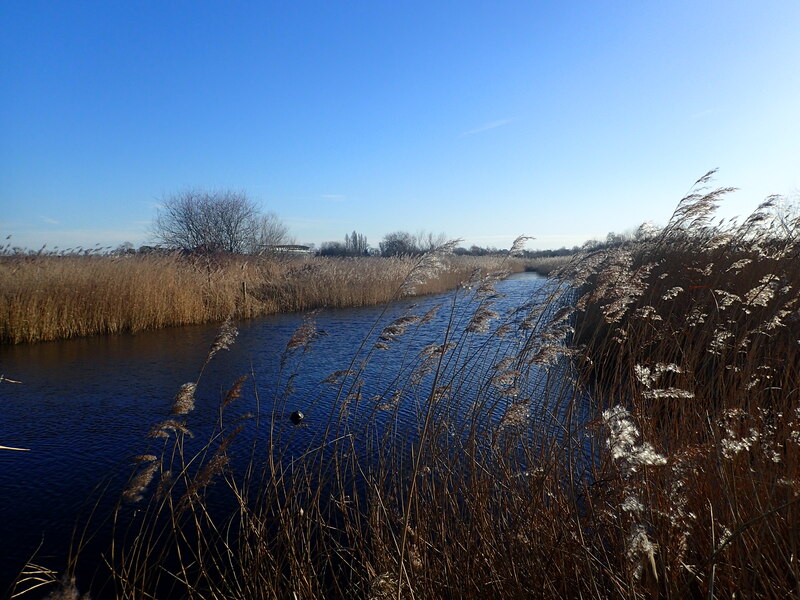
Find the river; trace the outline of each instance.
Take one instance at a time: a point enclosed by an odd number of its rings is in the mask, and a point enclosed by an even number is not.
[[[0,595],[4,593],[25,562],[33,556],[35,563],[62,570],[75,527],[97,503],[97,514],[107,512],[130,474],[131,457],[145,451],[150,426],[166,417],[180,384],[194,380],[219,327],[215,325],[172,328],[130,335],[113,335],[63,341],[0,347],[0,374],[22,383],[0,383],[0,445],[27,448],[30,452],[0,451]],[[301,314],[275,315],[238,324],[239,335],[231,349],[219,352],[204,371],[196,393],[197,406],[189,421],[198,438],[216,422],[221,394],[242,374],[252,375],[232,408],[235,415],[272,412],[271,399],[280,396],[292,368],[300,373],[282,411],[301,410],[307,418],[293,443],[300,447],[321,430],[334,396],[320,391],[320,382],[336,370],[347,369],[354,353],[369,334],[376,337],[386,323],[409,311],[421,316],[435,306],[442,305],[428,326],[417,329],[407,340],[390,343],[404,349],[378,353],[363,374],[365,396],[391,386],[393,378],[408,358],[430,343],[441,343],[446,328],[454,329],[453,293],[402,300],[390,306],[319,311],[313,319],[321,334],[302,358],[299,352],[280,370],[286,344],[305,317]],[[498,284],[492,307],[503,318],[512,318],[513,310],[541,294],[547,280],[531,273],[514,275]],[[410,402],[401,408],[401,416],[414,409]],[[280,421],[292,428],[289,418]]]

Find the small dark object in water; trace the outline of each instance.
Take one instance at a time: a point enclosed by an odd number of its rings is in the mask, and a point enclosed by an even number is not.
[[[300,422],[304,420],[305,416],[301,411],[295,411],[291,413],[289,417],[292,422],[296,425],[300,423]]]

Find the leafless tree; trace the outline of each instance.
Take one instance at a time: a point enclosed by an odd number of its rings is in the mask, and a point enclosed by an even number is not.
[[[319,256],[333,256],[342,257],[348,255],[347,247],[342,242],[336,241],[326,241],[321,244],[319,251]]]
[[[274,213],[261,214],[257,205],[242,192],[230,191],[209,191],[188,190],[163,199],[153,226],[153,234],[158,242],[168,247],[191,250],[202,249],[208,251],[222,250],[234,253],[254,252],[262,243],[274,244],[286,240],[287,230]]]
[[[397,231],[385,235],[379,245],[382,256],[411,255],[417,255],[427,252],[443,245],[448,239],[445,233],[435,234],[421,231],[414,235],[404,231]]]
[[[403,231],[395,231],[385,235],[383,239],[379,244],[380,249],[382,256],[393,256],[419,254],[414,236],[407,232]]]
[[[269,247],[293,243],[294,240],[288,235],[288,227],[281,221],[276,213],[270,211],[258,217],[255,235],[253,241],[254,245],[251,249],[251,253],[260,253]]]
[[[351,234],[345,234],[344,243],[337,241],[327,241],[322,243],[319,252],[320,256],[336,256],[340,257],[353,256],[365,256],[369,254],[369,249],[366,236],[358,233],[354,230]]]
[[[346,234],[344,244],[349,255],[358,256],[366,255],[368,252],[368,244],[366,236],[358,233],[354,230],[350,235]]]
[[[419,231],[415,237],[417,249],[421,252],[428,252],[445,244],[448,240],[448,236],[444,233],[435,234],[431,232]]]

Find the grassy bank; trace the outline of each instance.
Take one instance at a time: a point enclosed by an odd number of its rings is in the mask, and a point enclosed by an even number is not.
[[[308,423],[313,435],[305,453],[287,456],[287,444],[299,430],[282,418],[293,405],[293,381],[302,374],[316,335],[310,318],[286,346],[281,376],[265,405],[274,407],[261,422],[234,419],[243,379],[220,398],[218,429],[200,451],[185,451],[192,420],[194,382],[179,389],[170,417],[152,427],[153,443],[139,461],[115,513],[116,531],[108,546],[105,597],[272,598],[733,598],[785,598],[798,596],[797,535],[800,524],[800,399],[798,225],[774,229],[766,206],[740,226],[715,226],[710,220],[723,191],[687,196],[664,231],[639,234],[637,241],[575,258],[547,296],[504,315],[492,310],[496,295],[492,277],[474,278],[439,310],[449,324],[434,344],[408,354],[403,340],[432,325],[429,314],[408,314],[383,328],[379,339],[355,350],[351,362],[319,385],[336,397],[329,410]],[[72,562],[59,585],[56,574],[29,566],[30,579],[16,589],[22,593],[34,581],[51,583],[56,593],[77,593],[99,582],[71,581]],[[386,352],[401,353],[401,375],[374,388],[365,379],[368,365]],[[249,469],[234,468],[234,451],[242,427],[261,428],[264,446],[240,447],[239,456],[252,456]],[[213,481],[215,498],[228,494],[232,513],[216,515],[206,497]],[[233,341],[233,332],[226,328],[212,346],[209,357]]]
[[[360,258],[356,259],[251,257],[231,255],[190,257],[176,253],[167,255],[73,256],[0,256],[0,343],[34,342],[106,333],[131,332],[177,325],[223,321],[227,318],[243,319],[266,314],[319,308],[375,305],[389,301],[419,262],[419,258]],[[468,278],[475,268],[496,269],[502,260],[491,257],[464,257],[446,256],[430,276],[403,289],[403,294],[424,294],[451,289]],[[517,259],[504,262],[504,268],[520,271],[525,267]]]

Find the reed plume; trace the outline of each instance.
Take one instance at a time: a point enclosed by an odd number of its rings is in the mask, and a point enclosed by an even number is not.
[[[665,229],[646,228],[634,239],[575,257],[531,299],[513,311],[498,310],[502,261],[487,271],[462,270],[451,299],[422,316],[381,317],[350,360],[321,381],[305,382],[303,366],[316,357],[307,350],[320,334],[312,313],[289,339],[276,377],[261,391],[272,400],[261,419],[228,421],[222,415],[242,392],[242,378],[220,399],[220,413],[207,442],[185,440],[186,422],[168,419],[155,426],[150,435],[165,436],[162,454],[143,455],[130,482],[131,496],[149,500],[131,520],[131,535],[113,539],[107,560],[117,597],[284,598],[575,598],[794,597],[800,576],[795,550],[800,511],[800,382],[799,364],[800,250],[797,232],[771,226],[768,204],[742,223],[714,224],[714,209],[731,189],[708,190],[711,172],[682,200]],[[316,416],[302,429],[285,419],[287,399],[296,385]],[[439,267],[428,258],[428,263],[399,262],[406,274]],[[347,260],[334,265],[340,278],[352,277]],[[295,263],[290,277],[297,285],[305,267]],[[162,478],[154,495],[147,490],[159,468]],[[393,297],[406,286],[392,278]],[[396,373],[385,366],[396,359]]]

